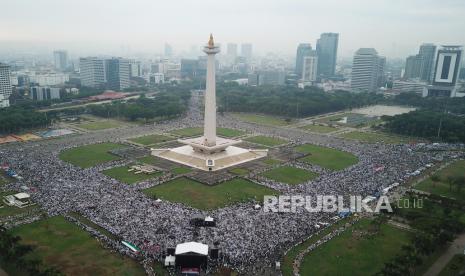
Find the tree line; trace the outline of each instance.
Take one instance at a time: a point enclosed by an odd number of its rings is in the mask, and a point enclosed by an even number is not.
[[[384,116],[381,118],[386,122],[383,126],[384,129],[390,132],[398,134],[426,138],[433,141],[456,142],[465,142],[465,117],[455,115],[448,113],[440,112],[432,110],[423,109],[390,117]]]
[[[13,106],[9,107],[0,109],[0,133],[10,133],[32,128],[45,127],[49,125],[51,121],[45,113],[36,112],[32,108],[24,106],[18,107]]]
[[[304,89],[288,86],[243,86],[233,83],[217,84],[218,106],[218,112],[249,112],[260,113],[288,117],[305,117],[310,116],[364,106],[378,103],[383,101],[383,96],[371,93],[361,93],[357,94],[344,91],[339,91],[328,93],[317,87],[307,87]]]
[[[187,109],[188,101],[190,97],[190,90],[181,88],[174,88],[162,91],[157,94],[154,99],[146,98],[143,94],[137,99],[124,102],[118,101],[110,104],[92,105],[87,106],[87,112],[97,116],[110,118],[111,117],[118,117],[133,121],[140,119],[146,120],[156,118],[172,118],[185,113]]]

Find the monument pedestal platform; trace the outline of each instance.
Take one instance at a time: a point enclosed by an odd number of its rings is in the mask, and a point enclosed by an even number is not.
[[[234,140],[217,137],[216,145],[212,146],[203,145],[202,141],[206,140],[202,137],[190,139],[179,140],[179,142],[187,145],[175,148],[155,149],[151,149],[152,155],[191,167],[206,171],[214,171],[223,169],[267,156],[268,150],[260,150],[246,149],[234,146],[242,141],[238,140]]]

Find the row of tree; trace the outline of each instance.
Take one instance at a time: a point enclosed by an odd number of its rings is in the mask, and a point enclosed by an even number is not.
[[[390,117],[386,116],[382,117],[385,122],[383,126],[387,131],[403,135],[413,136],[426,138],[433,141],[456,142],[465,142],[465,118],[461,116],[429,110],[424,109]]]
[[[309,116],[346,109],[354,108],[377,103],[383,101],[383,96],[371,93],[362,93],[358,94],[341,91],[337,91],[333,93],[327,93],[316,87],[308,87],[304,89],[288,86],[241,86],[234,83],[225,83],[217,86],[217,94],[219,98],[219,112],[229,111],[238,112],[249,112],[262,113],[287,117],[304,117]]]
[[[186,112],[187,107],[190,96],[190,91],[186,89],[172,89],[168,91],[162,91],[153,99],[146,98],[144,95],[137,99],[126,102],[115,102],[110,104],[96,105],[89,105],[87,108],[89,113],[102,117],[123,117],[131,121],[142,119],[146,120],[156,118],[172,118],[180,115]]]
[[[47,117],[45,113],[37,112],[29,108],[23,107],[17,107],[14,106],[0,109],[0,133],[8,133],[20,131],[26,129],[42,127],[48,126],[50,123],[50,118]]]
[[[34,251],[34,247],[30,245],[20,244],[20,237],[11,235],[5,228],[0,226],[0,264],[8,264],[8,266],[17,270],[17,271],[22,272],[27,275],[48,276],[62,275],[59,270],[53,267],[48,267],[44,265],[42,261],[36,258],[31,258],[30,255]]]
[[[437,97],[425,97],[425,98],[418,94],[414,93],[402,93],[393,98],[392,103],[399,105],[406,105],[415,106],[424,109],[440,112],[447,112],[458,115],[465,115],[465,97],[461,98]]]

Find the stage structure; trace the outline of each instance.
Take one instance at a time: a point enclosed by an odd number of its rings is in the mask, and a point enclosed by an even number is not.
[[[220,52],[219,47],[214,44],[213,36],[211,34],[209,41],[203,50],[207,55],[206,90],[204,96],[205,107],[204,118],[204,133],[202,137],[187,139],[179,139],[178,141],[185,145],[177,148],[152,149],[152,155],[192,167],[206,171],[215,171],[257,159],[267,156],[267,150],[257,150],[240,148],[235,146],[243,141],[239,140],[216,137],[216,99],[215,66],[215,54]]]

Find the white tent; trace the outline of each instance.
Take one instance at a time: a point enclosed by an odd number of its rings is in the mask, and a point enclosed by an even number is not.
[[[207,256],[208,254],[208,245],[196,242],[189,242],[185,243],[179,244],[176,247],[175,251],[175,255],[180,255],[188,253],[194,253]]]

